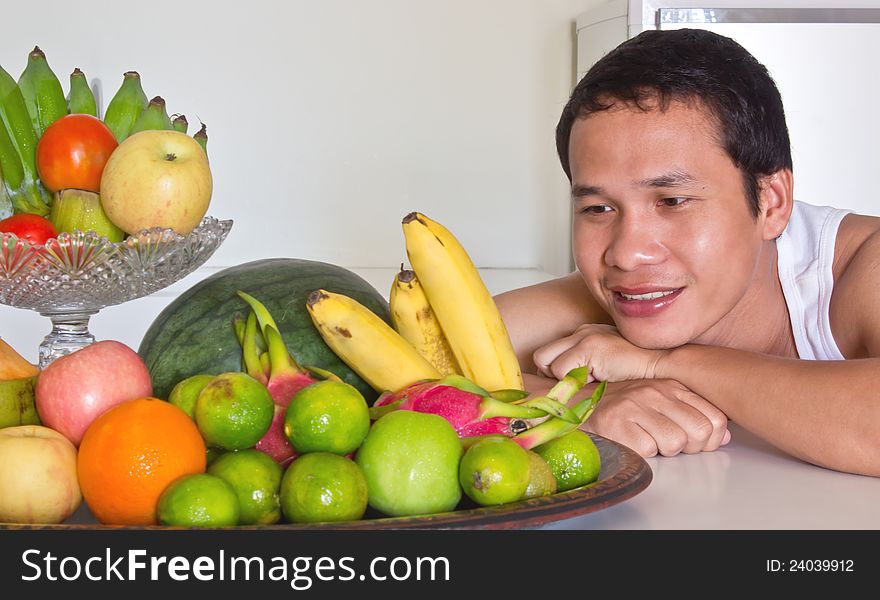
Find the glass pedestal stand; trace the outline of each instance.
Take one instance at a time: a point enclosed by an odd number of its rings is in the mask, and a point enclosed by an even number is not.
[[[70,313],[39,313],[52,321],[52,331],[44,339],[39,348],[39,368],[43,369],[54,360],[83,348],[95,342],[95,336],[88,330],[89,319],[99,311],[95,310]]]
[[[167,287],[191,273],[207,261],[226,238],[232,226],[232,221],[205,217],[199,226],[185,236],[168,229],[157,228],[145,230],[118,243],[113,243],[93,232],[62,233],[42,246],[34,246],[10,233],[0,233],[0,304],[37,311],[51,320],[52,330],[39,347],[39,368],[44,368],[54,360],[87,346],[96,340],[88,329],[89,319],[105,307],[116,305],[151,294]]]

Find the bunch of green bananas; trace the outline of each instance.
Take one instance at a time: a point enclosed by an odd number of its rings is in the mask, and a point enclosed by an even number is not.
[[[180,114],[168,115],[165,100],[159,95],[148,101],[142,86],[139,74],[134,71],[128,71],[124,75],[122,84],[108,105],[103,120],[120,143],[129,136],[144,130],[175,130],[183,133],[187,133],[188,125],[186,117]],[[207,153],[207,139],[206,128],[203,123],[200,131],[193,136]]]
[[[69,95],[65,98],[61,84],[49,65],[43,52],[38,46],[28,56],[28,64],[17,81],[0,65],[0,219],[12,213],[26,212],[46,216],[50,211],[52,196],[40,182],[36,164],[36,146],[44,131],[55,121],[68,114],[89,114],[98,118],[96,100],[83,72],[77,67],[70,76]],[[129,71],[124,74],[123,83],[108,105],[103,119],[119,143],[136,132],[147,130],[175,130],[186,133],[188,125],[185,115],[168,116],[163,98],[157,96],[148,102],[137,71]],[[193,136],[207,153],[207,129],[203,123],[200,130]]]

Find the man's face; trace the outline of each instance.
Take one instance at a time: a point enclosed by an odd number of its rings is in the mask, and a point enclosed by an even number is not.
[[[645,348],[670,348],[690,342],[711,342],[714,330],[724,329],[724,321],[737,318],[734,309],[741,302],[755,279],[763,242],[761,223],[753,218],[745,196],[741,174],[719,144],[715,124],[699,106],[672,102],[665,112],[655,108],[645,112],[622,104],[577,120],[572,128],[569,150],[572,178],[574,252],[577,265],[589,289],[615,322],[623,337]]]

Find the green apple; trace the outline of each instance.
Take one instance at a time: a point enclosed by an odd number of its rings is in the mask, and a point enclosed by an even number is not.
[[[125,232],[135,234],[144,229],[155,227],[170,228],[182,235],[187,234],[198,225],[207,211],[212,193],[212,178],[207,156],[199,144],[186,134],[172,130],[150,130],[137,133],[124,140],[112,153],[102,175],[100,190],[101,201],[108,218]]]
[[[0,522],[50,524],[64,522],[79,506],[82,499],[77,477],[76,459],[77,453],[73,444],[62,434],[43,426],[26,425],[0,429],[0,518]]]
[[[461,489],[458,482],[458,467],[462,452],[461,443],[454,429],[445,419],[436,415],[403,410],[399,410],[387,414],[376,421],[356,455],[356,461],[363,471],[367,481],[369,505],[382,513],[392,516],[418,515],[454,510],[461,497]]]

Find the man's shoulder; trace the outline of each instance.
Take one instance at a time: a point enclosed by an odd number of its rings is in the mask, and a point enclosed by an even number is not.
[[[853,214],[844,219],[838,232],[833,270],[834,276],[834,287],[830,308],[832,328],[841,350],[848,358],[880,355],[880,266],[880,218]]]
[[[855,264],[855,268],[860,268],[867,257],[876,256],[880,249],[880,217],[852,213],[844,217],[838,229],[836,239],[833,271],[836,282]]]

